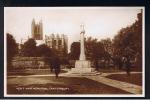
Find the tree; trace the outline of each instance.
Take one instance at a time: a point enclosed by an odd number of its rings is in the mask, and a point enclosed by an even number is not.
[[[94,55],[94,49],[96,42],[97,44],[97,39],[93,39],[92,37],[87,37],[85,41],[85,48],[86,58],[93,59],[93,55],[94,57],[93,53]]]
[[[119,32],[114,38],[113,42],[114,50],[114,55],[118,55],[120,57],[124,56],[128,56],[132,59],[136,59],[135,58],[138,57],[137,59],[139,59],[138,61],[141,61],[141,62],[139,62],[139,66],[142,66],[142,18],[142,12],[138,14],[137,17],[138,18],[132,25],[125,28],[122,28]]]
[[[106,55],[105,51],[104,46],[101,41],[97,41],[97,39],[92,39],[92,37],[88,37],[85,42],[86,52],[87,57],[91,59],[102,59],[100,58],[105,57],[105,53]]]
[[[96,59],[100,59],[105,56],[104,53],[105,55],[105,51],[101,42],[97,42],[99,43],[93,44],[93,58]]]
[[[106,56],[107,52],[105,50],[104,46],[102,42],[97,40],[98,39],[93,39],[92,37],[88,37],[85,42],[86,52],[86,57],[94,62],[94,65],[96,68],[97,71],[99,68],[99,63],[98,65],[99,60],[106,59]]]
[[[23,56],[32,57],[36,56],[36,43],[34,39],[31,38],[29,39],[23,44],[21,52]]]
[[[38,46],[37,47],[37,56],[44,57],[50,57],[54,56],[54,51],[53,53],[52,49],[50,49],[47,45],[43,44],[42,44]]]
[[[42,44],[36,47],[36,56],[40,57],[44,57],[44,60],[46,64],[50,66],[50,67],[52,71],[52,66],[51,66],[53,58],[56,56],[53,50],[46,45],[44,44]]]
[[[79,59],[80,49],[80,42],[73,42],[71,45],[71,52],[69,54],[69,59],[71,59],[75,60]]]
[[[112,42],[110,38],[106,38],[108,39],[102,39],[101,42],[105,51],[105,56],[104,54],[105,57],[104,58],[109,60],[113,54],[113,49]]]
[[[8,66],[11,66],[11,61],[14,56],[18,53],[18,46],[14,38],[11,34],[7,33],[7,54]]]

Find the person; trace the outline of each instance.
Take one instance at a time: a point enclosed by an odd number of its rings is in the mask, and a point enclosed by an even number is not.
[[[52,65],[55,71],[55,75],[57,79],[60,72],[60,61],[58,57],[54,57],[53,60],[53,64]]]
[[[129,57],[123,57],[123,64],[125,68],[127,75],[130,76],[130,69],[131,65]]]
[[[131,72],[130,68],[131,70],[130,66],[131,68],[131,63],[129,57],[127,57],[126,66],[126,71],[128,76],[130,76],[130,70]]]

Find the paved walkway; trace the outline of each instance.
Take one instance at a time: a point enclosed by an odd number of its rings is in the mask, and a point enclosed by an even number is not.
[[[114,74],[127,74],[124,72],[119,72],[115,73],[102,73],[101,75],[89,76],[82,76],[92,80],[105,84],[109,86],[111,86],[122,90],[126,91],[130,93],[137,94],[141,94],[142,92],[142,86],[140,86],[133,84],[129,83],[116,80],[111,79],[104,77],[106,76]],[[42,77],[49,76],[54,76],[54,74],[49,74],[45,75],[34,75],[20,76],[7,76],[11,78],[23,77],[27,77],[31,78],[35,77],[44,76]],[[61,73],[60,76],[73,77],[81,77],[80,75],[76,76],[69,75],[64,73]],[[130,74],[138,73],[142,73],[140,72],[133,72]]]
[[[126,72],[114,72],[110,73],[104,73],[100,76],[104,76],[103,77],[115,74],[126,74]],[[131,74],[139,74],[143,72],[141,72],[131,72]]]
[[[93,80],[107,85],[110,86],[120,89],[126,91],[130,93],[137,94],[141,94],[142,92],[142,87],[134,84],[129,83],[116,80],[110,79],[105,77],[99,76],[100,77],[94,76],[87,76],[85,77]]]

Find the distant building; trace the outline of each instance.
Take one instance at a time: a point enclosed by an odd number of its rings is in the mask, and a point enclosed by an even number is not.
[[[33,18],[31,26],[31,30],[32,38],[36,40],[43,40],[43,27],[42,20],[38,23],[37,24]]]
[[[59,56],[62,56],[68,53],[68,40],[67,36],[63,34],[59,35],[60,34],[53,34],[49,35],[45,35],[45,42],[48,47],[55,49],[58,53]]]
[[[31,25],[31,35],[34,40],[35,38],[35,40],[37,44],[37,46],[41,44],[45,44],[50,48],[52,48],[56,50],[58,55],[61,56],[63,56],[68,53],[68,39],[66,35],[62,34],[61,35],[59,34],[55,34],[45,35],[45,36],[44,38],[43,31],[43,27],[42,20],[38,23],[37,24],[33,18]]]
[[[43,25],[42,20],[36,23],[35,20],[35,19],[32,20],[31,29],[31,35],[34,40],[35,38],[36,44],[37,46],[43,44],[45,44],[43,36]]]

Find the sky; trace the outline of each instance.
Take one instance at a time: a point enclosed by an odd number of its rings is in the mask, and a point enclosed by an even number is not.
[[[120,29],[128,26],[135,22],[137,19],[137,15],[141,10],[143,8],[137,7],[5,7],[4,10],[4,28],[5,34],[8,33],[12,34],[18,43],[20,43],[22,38],[23,39],[29,37],[27,36],[31,37],[31,23],[33,19],[34,18],[36,22],[39,22],[41,19],[43,23],[43,31],[44,35],[49,35],[53,33],[64,34],[68,36],[68,43],[69,47],[68,50],[70,50],[70,46],[72,42],[77,41],[79,41],[80,33],[81,30],[80,27],[81,24],[84,24],[85,28],[85,37],[89,37],[90,36],[94,38],[100,39],[111,38],[111,39],[117,34]]]

